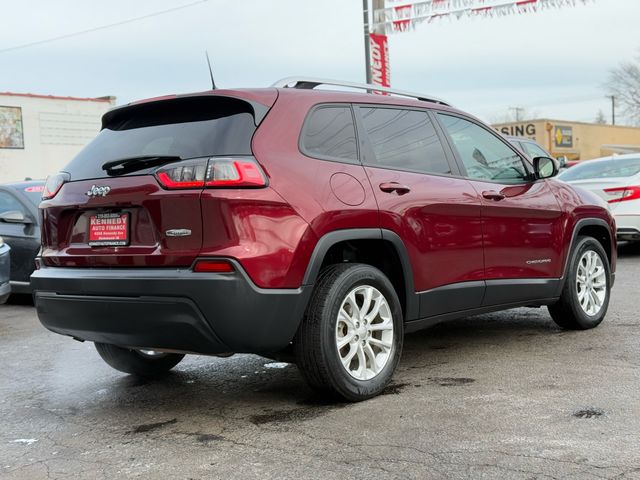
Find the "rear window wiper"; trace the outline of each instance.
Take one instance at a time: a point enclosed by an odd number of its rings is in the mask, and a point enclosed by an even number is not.
[[[122,175],[154,166],[158,166],[183,160],[180,156],[160,155],[144,155],[124,158],[107,162],[102,165],[102,169],[112,176]]]

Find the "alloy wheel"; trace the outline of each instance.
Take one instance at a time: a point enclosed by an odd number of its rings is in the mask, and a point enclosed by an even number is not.
[[[350,291],[344,300],[339,310],[336,324],[335,337],[336,345],[342,365],[351,376],[359,380],[370,380],[379,374],[387,364],[392,354],[394,338],[394,330],[392,314],[388,301],[380,291],[370,285],[361,285]]]
[[[576,291],[579,303],[583,311],[590,316],[594,316],[598,314],[602,308],[606,299],[607,291],[606,271],[600,255],[592,250],[588,250],[582,255],[578,264],[576,279]]]

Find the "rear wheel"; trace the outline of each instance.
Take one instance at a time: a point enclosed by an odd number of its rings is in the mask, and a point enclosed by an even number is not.
[[[137,349],[130,349],[108,344],[99,343],[95,343],[96,349],[103,360],[113,368],[122,372],[134,375],[146,377],[158,377],[165,374],[180,362],[184,358],[184,354],[158,352],[153,350]]]
[[[308,383],[313,387],[324,392],[337,395],[349,401],[361,401],[379,394],[389,382],[399,362],[403,341],[403,322],[401,306],[394,288],[385,275],[376,268],[361,264],[341,264],[327,267],[321,274],[305,317],[296,336],[294,347],[297,363]]]
[[[601,244],[592,237],[579,237],[569,261],[565,283],[560,300],[555,304],[548,307],[550,313],[556,324],[565,329],[583,330],[593,328],[599,325],[605,317],[608,308],[610,292],[610,268],[607,256]]]

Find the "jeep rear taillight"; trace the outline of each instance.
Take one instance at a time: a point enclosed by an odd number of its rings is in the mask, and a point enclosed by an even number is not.
[[[156,177],[162,186],[168,189],[203,188],[205,184],[205,180],[207,175],[208,163],[208,158],[189,160],[177,163],[172,163],[159,168],[155,173]]]
[[[46,180],[44,188],[42,194],[42,200],[48,200],[54,198],[57,194],[63,185],[70,180],[70,175],[64,172],[60,172],[53,175],[49,175]]]
[[[171,164],[156,170],[155,175],[161,185],[167,189],[212,188],[226,187],[230,188],[247,187],[263,187],[267,185],[266,177],[257,162],[251,158],[203,158],[205,159],[191,160]]]
[[[604,189],[604,193],[613,198],[606,200],[610,203],[616,203],[636,199],[640,199],[640,186],[630,186],[626,187],[620,187]]]

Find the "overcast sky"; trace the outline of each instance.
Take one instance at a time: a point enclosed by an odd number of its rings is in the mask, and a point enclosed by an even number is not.
[[[0,91],[79,96],[115,95],[120,103],[156,95],[203,90],[210,85],[203,51],[209,49],[218,87],[267,86],[284,76],[302,75],[364,81],[361,0],[210,0],[178,11],[66,39],[0,54]],[[490,122],[507,116],[509,107],[522,106],[534,116],[592,122],[600,108],[610,117],[610,103],[602,87],[610,69],[635,57],[639,51],[640,0],[595,0],[586,4],[533,14],[491,19],[466,19],[419,25],[417,31],[390,36],[391,78],[393,87],[429,93],[445,100]],[[0,50],[108,24],[195,2],[191,0],[35,0],[3,1]]]

